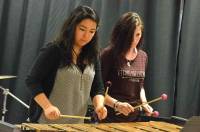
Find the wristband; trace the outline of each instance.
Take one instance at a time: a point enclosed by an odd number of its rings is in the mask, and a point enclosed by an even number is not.
[[[118,100],[114,102],[113,107],[116,112],[117,110],[117,104],[119,101]]]

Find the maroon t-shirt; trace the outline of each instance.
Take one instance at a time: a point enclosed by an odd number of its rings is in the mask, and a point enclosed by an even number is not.
[[[131,103],[132,102],[139,101],[140,99],[140,91],[143,86],[144,79],[145,75],[145,71],[147,63],[147,54],[142,50],[138,50],[138,53],[135,59],[130,62],[125,57],[119,56],[114,56],[113,50],[109,47],[104,49],[103,49],[101,53],[101,61],[102,75],[104,83],[105,83],[109,80],[112,84],[109,89],[108,94],[112,97],[122,102],[127,102]]]

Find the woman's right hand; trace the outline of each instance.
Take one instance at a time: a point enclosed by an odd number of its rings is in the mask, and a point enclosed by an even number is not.
[[[59,118],[61,113],[60,114],[60,110],[55,106],[52,105],[48,106],[48,107],[44,109],[44,114],[46,118],[51,120],[55,120]]]
[[[134,112],[134,107],[129,104],[130,103],[124,102],[116,102],[115,110],[121,113],[126,116],[130,115],[128,114]]]

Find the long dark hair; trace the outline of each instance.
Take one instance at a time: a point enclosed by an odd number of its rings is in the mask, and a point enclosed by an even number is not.
[[[123,55],[128,51],[131,46],[131,44],[133,37],[134,31],[135,33],[136,26],[140,25],[142,29],[142,36],[137,46],[137,48],[140,48],[142,43],[143,37],[143,32],[144,28],[143,23],[140,17],[137,13],[133,12],[128,12],[124,14],[119,18],[119,19],[115,25],[112,32],[110,43],[113,50],[115,56]]]
[[[68,18],[64,23],[61,30],[60,35],[57,37],[56,42],[61,48],[62,52],[61,67],[68,66],[72,63],[72,59],[73,46],[75,38],[75,34],[76,26],[83,20],[88,18],[96,22],[98,29],[99,22],[99,18],[95,10],[87,6],[79,6],[73,10]],[[98,54],[98,39],[97,30],[92,39],[88,44],[83,47],[79,56],[77,60],[77,63],[80,65],[85,65],[94,63],[95,60]]]

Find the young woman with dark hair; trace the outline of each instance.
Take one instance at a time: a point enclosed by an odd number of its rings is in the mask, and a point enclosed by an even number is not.
[[[97,115],[100,120],[105,118],[107,114],[107,110],[104,106],[104,88],[102,79],[101,74],[101,70],[98,55],[98,37],[97,32],[99,24],[99,18],[95,11],[91,8],[87,6],[80,6],[74,9],[64,24],[59,35],[55,41],[48,44],[43,48],[41,50],[27,77],[26,82],[27,86],[31,89],[33,96],[30,105],[29,116],[30,122],[49,123],[83,123],[82,119],[59,118],[61,114],[68,115],[85,116],[87,109],[89,99],[91,96],[95,111]]]
[[[143,33],[144,27],[142,21],[140,17],[137,13],[133,12],[127,12],[121,16],[114,27],[111,37],[110,45],[104,49],[101,54],[102,74],[105,85],[107,81],[110,81],[112,84],[105,99],[105,103],[108,107],[107,106],[108,112],[108,117],[103,121],[108,122],[126,122],[135,121],[138,119],[139,111],[134,109],[134,106],[143,103],[147,102],[143,85],[145,75],[145,71],[147,64],[147,54],[140,48],[142,43]],[[142,106],[148,116],[151,114],[153,110],[152,107],[147,104]]]

